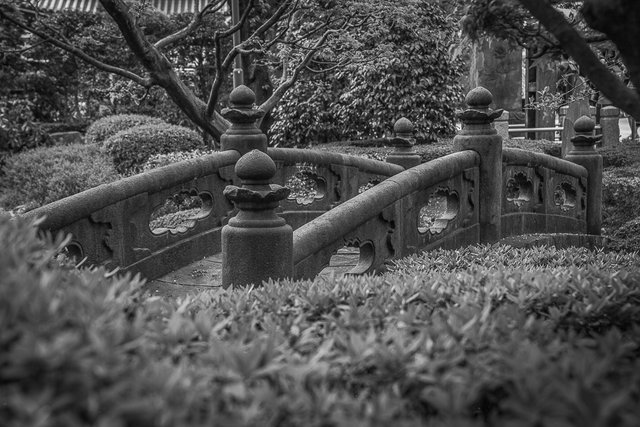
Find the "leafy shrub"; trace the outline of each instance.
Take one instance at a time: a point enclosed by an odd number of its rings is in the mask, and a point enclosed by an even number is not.
[[[561,144],[546,140],[538,140],[516,139],[507,139],[502,146],[510,148],[518,148],[534,152],[538,152],[560,158],[561,156]]]
[[[144,172],[153,169],[186,160],[197,158],[211,153],[212,151],[205,149],[195,149],[195,150],[165,153],[161,154],[155,154],[149,157],[142,166],[141,170]]]
[[[11,154],[17,153],[21,151],[51,144],[48,135],[42,127],[36,123],[32,111],[32,104],[26,100],[0,100],[0,166],[1,160]]]
[[[618,227],[631,220],[640,217],[640,182],[640,178],[639,174],[640,166],[633,167],[609,168],[604,171],[603,176],[602,206],[603,224],[607,234],[613,234]]]
[[[436,136],[453,134],[455,130],[455,107],[463,98],[460,77],[464,71],[461,58],[450,55],[448,47],[456,43],[457,22],[434,2],[398,2],[385,0],[374,2],[346,2],[365,13],[370,12],[371,18],[367,24],[354,30],[345,30],[336,35],[335,46],[320,52],[319,64],[344,62],[348,64],[322,73],[301,74],[302,84],[295,85],[285,95],[274,111],[275,122],[269,130],[270,143],[274,145],[299,146],[338,140],[381,137],[390,134],[396,120],[403,116],[413,121],[417,132],[428,140],[434,140]],[[340,58],[341,52],[349,52],[349,58]]]
[[[494,256],[489,247],[468,248],[466,252],[440,251],[425,263],[441,262],[442,270],[406,270],[383,276],[297,282],[281,281],[258,288],[209,291],[178,300],[141,296],[140,281],[107,276],[103,269],[77,271],[57,264],[52,256],[65,243],[60,239],[39,241],[29,224],[0,217],[0,238],[9,249],[0,252],[0,318],[2,322],[0,362],[0,416],[6,426],[35,425],[45,418],[50,425],[210,425],[239,426],[268,425],[455,425],[478,426],[507,425],[580,425],[586,419],[596,425],[636,426],[640,420],[640,358],[640,299],[638,257],[612,258],[612,254],[585,251],[572,259],[579,266],[555,269],[558,256],[572,256],[572,251],[552,251],[543,259],[538,249],[515,252],[523,259],[540,261],[519,264],[505,246]],[[496,267],[474,271],[471,262],[458,270],[455,263],[465,256],[484,262],[483,255],[498,261]]]
[[[91,124],[88,128],[85,135],[85,142],[89,144],[101,144],[119,132],[137,126],[155,124],[165,124],[164,120],[154,117],[136,114],[122,114],[104,117]]]
[[[97,146],[82,144],[74,144],[65,146],[45,147],[27,151],[12,156],[7,160],[4,170],[4,176],[0,185],[0,204],[9,208],[13,208],[19,205],[28,204],[33,208],[52,202],[102,184],[114,181],[120,178],[110,161],[100,150]]]
[[[147,161],[152,155],[165,154],[173,152],[193,150],[197,148],[203,148],[203,141],[201,136],[193,130],[178,126],[166,124],[149,124],[135,127],[119,132],[105,141],[104,146],[105,151],[110,155],[116,169],[123,174],[128,174],[140,172]]]
[[[603,164],[605,168],[610,167],[625,167],[640,163],[640,143],[636,142],[631,142],[614,146],[616,147],[599,148],[598,151],[603,157]]]

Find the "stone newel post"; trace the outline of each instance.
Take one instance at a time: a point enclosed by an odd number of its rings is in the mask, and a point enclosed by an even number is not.
[[[602,183],[603,161],[602,157],[595,149],[595,145],[603,135],[594,136],[595,121],[587,116],[582,116],[575,122],[574,127],[576,135],[570,140],[573,144],[573,149],[566,155],[566,160],[576,163],[586,168],[588,172],[587,185],[587,206],[586,210],[587,230],[588,234],[601,235],[602,217],[601,213],[602,195]]]
[[[264,111],[255,107],[255,94],[251,89],[244,85],[240,85],[231,92],[229,100],[230,108],[224,108],[221,113],[223,117],[230,121],[231,125],[221,137],[221,150],[236,150],[243,155],[254,149],[267,152],[267,137],[261,130],[257,128],[255,122],[264,116]]]
[[[289,189],[276,184],[268,184],[276,172],[276,166],[272,159],[265,153],[256,149],[251,151],[240,158],[236,164],[235,171],[242,183],[241,187],[230,185],[225,188],[224,195],[233,202],[239,211],[222,230],[222,287],[254,284],[259,286],[263,280],[293,277],[293,231],[283,218],[274,213],[280,202],[288,196]]]
[[[463,128],[454,138],[454,147],[457,151],[468,150],[476,151],[480,155],[479,190],[480,208],[479,206],[480,240],[484,243],[490,243],[498,241],[501,236],[502,190],[502,138],[491,123],[502,114],[502,110],[493,111],[489,106],[493,100],[492,94],[483,87],[477,87],[469,92],[464,101],[469,108],[457,114],[463,123]]]
[[[395,147],[395,150],[387,156],[386,162],[399,165],[407,169],[419,165],[421,162],[421,157],[417,154],[413,148],[415,141],[413,134],[414,130],[414,125],[406,118],[402,117],[395,122],[394,127],[394,131],[395,137],[390,139],[390,144]]]

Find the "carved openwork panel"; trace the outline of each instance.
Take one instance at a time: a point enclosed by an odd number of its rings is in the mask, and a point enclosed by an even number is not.
[[[503,175],[503,204],[502,209],[503,213],[518,212],[543,212],[544,208],[544,174],[536,168],[526,167],[506,166]]]
[[[478,223],[477,196],[478,169],[474,168],[466,170],[458,176],[424,190],[416,195],[415,215],[417,215],[417,221],[413,227],[417,227],[418,236],[417,247],[423,247],[429,246],[440,240],[447,239],[450,235]]]
[[[302,206],[309,205],[318,200],[325,198],[327,194],[327,180],[320,174],[319,167],[306,164],[300,164],[295,166],[292,173],[285,182],[285,186],[291,190],[288,200],[293,201],[297,204]]]
[[[422,206],[419,211],[418,218],[418,231],[423,234],[428,232],[432,234],[440,234],[450,223],[454,219],[458,216],[460,209],[460,200],[457,192],[448,188],[438,188],[429,195],[428,203]]]
[[[185,233],[196,226],[198,220],[204,219],[211,214],[213,207],[213,197],[211,193],[207,192],[200,192],[196,189],[189,190],[181,190],[165,199],[164,203],[156,207],[152,212],[149,219],[149,229],[154,235]]]
[[[583,180],[568,175],[555,174],[552,180],[552,184],[551,188],[553,197],[550,203],[549,211],[554,214],[572,217],[578,219],[584,219],[586,216],[586,189]]]

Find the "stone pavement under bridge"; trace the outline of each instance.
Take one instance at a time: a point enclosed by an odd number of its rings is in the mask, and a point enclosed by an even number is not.
[[[222,270],[222,253],[218,253],[174,271],[160,278],[148,282],[144,288],[151,296],[164,296],[175,297],[184,296],[202,291],[221,287],[222,280],[221,276]],[[330,265],[321,272],[318,277],[340,277],[357,265],[359,257],[359,248],[341,248],[331,259]]]

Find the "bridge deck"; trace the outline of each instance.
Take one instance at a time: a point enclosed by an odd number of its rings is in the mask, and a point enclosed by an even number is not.
[[[153,296],[163,296],[176,297],[189,295],[203,290],[220,288],[221,284],[222,254],[220,253],[204,258],[180,269],[174,271],[160,278],[148,282],[145,286],[145,290]],[[318,277],[342,276],[357,264],[360,252],[355,248],[342,248],[331,259],[331,264],[320,273]]]

